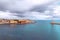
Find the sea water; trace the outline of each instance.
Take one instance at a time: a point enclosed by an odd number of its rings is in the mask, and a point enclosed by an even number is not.
[[[49,23],[51,23],[51,20],[37,20],[36,23],[32,24],[18,25],[13,26],[9,25],[0,25],[0,40],[60,40],[60,25],[53,25],[53,26]],[[58,21],[57,21],[55,22],[60,22]]]

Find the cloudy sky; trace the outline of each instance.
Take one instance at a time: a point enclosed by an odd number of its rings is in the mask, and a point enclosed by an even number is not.
[[[25,19],[38,20],[51,20],[52,18],[55,19],[60,19],[60,0],[0,0],[0,18],[3,19]]]

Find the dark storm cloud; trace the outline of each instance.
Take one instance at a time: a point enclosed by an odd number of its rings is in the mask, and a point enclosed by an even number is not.
[[[31,11],[44,12],[47,9],[47,5],[46,4],[44,5],[44,3],[46,3],[46,1],[44,0],[42,2],[41,0],[32,0],[30,1],[30,0],[0,0],[0,9],[1,11],[6,11],[6,10],[9,10],[10,12],[12,12],[12,13],[23,13],[27,11],[31,10]],[[41,1],[40,3],[39,1]],[[32,1],[32,3],[31,2]],[[48,1],[48,0],[47,0]],[[50,0],[49,0],[50,1]],[[42,3],[42,4],[41,4]],[[39,5],[38,4],[39,4]],[[41,4],[41,5],[40,5]]]
[[[42,13],[48,9],[48,6],[44,5],[46,6],[42,5],[38,6],[40,5],[36,6],[29,11],[31,11],[42,12]]]
[[[7,5],[3,3],[0,3],[0,11],[6,11],[7,9]]]
[[[38,12],[43,13],[47,10],[51,10],[52,9],[48,7],[52,4],[53,6],[54,2],[51,2],[47,4],[37,5],[36,5],[33,7],[32,8],[30,11],[34,11]]]

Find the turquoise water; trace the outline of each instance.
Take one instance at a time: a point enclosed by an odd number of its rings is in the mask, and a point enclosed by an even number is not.
[[[53,26],[49,23],[52,21],[48,20],[38,20],[38,22],[37,20],[35,24],[31,24],[21,25],[15,25],[15,27],[11,27],[10,25],[0,25],[0,40],[60,40],[60,25],[55,25],[52,27]],[[54,22],[58,22],[60,21],[56,21]]]

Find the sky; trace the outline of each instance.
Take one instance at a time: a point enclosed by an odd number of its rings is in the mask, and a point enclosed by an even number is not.
[[[0,18],[3,19],[25,19],[38,20],[51,20],[53,18],[55,20],[60,20],[60,0],[0,0]]]

